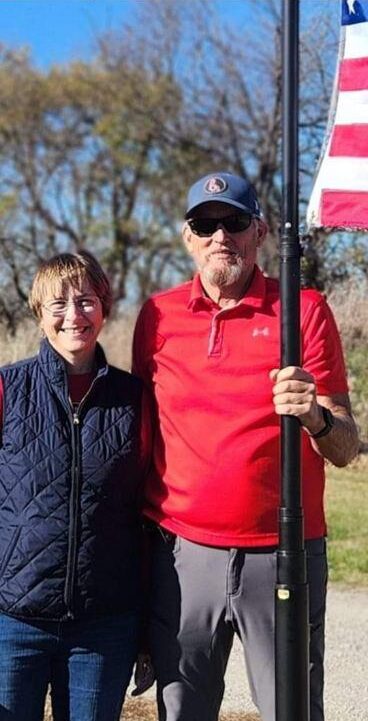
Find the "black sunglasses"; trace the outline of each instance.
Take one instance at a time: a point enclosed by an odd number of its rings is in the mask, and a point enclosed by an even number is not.
[[[228,233],[237,233],[245,231],[250,227],[253,215],[245,213],[241,214],[235,214],[220,218],[194,218],[188,220],[188,224],[193,233],[201,237],[209,237],[215,233],[219,225],[223,226]]]

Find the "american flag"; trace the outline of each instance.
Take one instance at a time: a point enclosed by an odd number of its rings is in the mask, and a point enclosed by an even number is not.
[[[316,175],[307,213],[307,223],[309,227],[315,227],[368,230],[368,0],[342,0],[340,44],[339,58],[326,137]]]

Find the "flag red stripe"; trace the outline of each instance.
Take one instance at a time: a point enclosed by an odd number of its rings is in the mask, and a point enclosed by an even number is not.
[[[366,56],[361,58],[351,58],[343,60],[340,65],[339,80],[339,90],[344,91],[355,91],[368,89],[368,59]]]
[[[348,227],[360,229],[367,229],[368,207],[368,192],[360,191],[355,191],[323,190],[321,201],[321,224],[325,227]]]
[[[332,156],[368,157],[368,124],[350,124],[348,125],[336,125],[333,130],[329,155]]]

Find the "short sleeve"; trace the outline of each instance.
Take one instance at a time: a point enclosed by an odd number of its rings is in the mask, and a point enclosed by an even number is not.
[[[152,380],[153,362],[153,358],[156,352],[161,348],[165,341],[158,331],[158,326],[160,318],[160,313],[155,304],[153,299],[149,299],[142,307],[137,319],[133,337],[133,347],[132,372],[144,381],[145,385],[151,388]]]
[[[301,325],[302,337],[302,366],[313,375],[316,381],[318,395],[329,395],[348,392],[346,372],[341,341],[333,314],[324,297],[314,292],[316,297],[303,308],[302,303],[302,321]]]

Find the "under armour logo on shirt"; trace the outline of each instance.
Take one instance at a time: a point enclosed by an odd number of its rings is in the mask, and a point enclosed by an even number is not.
[[[267,336],[270,334],[270,330],[269,327],[263,327],[259,328],[254,328],[252,332],[252,336],[255,337],[259,335]]]

